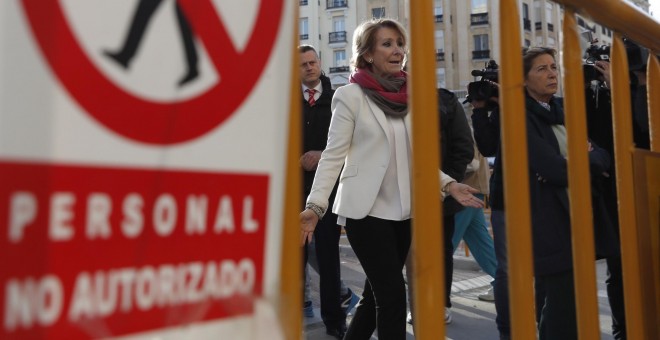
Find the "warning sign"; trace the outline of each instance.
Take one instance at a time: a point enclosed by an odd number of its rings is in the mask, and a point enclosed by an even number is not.
[[[0,253],[4,263],[0,278],[4,285],[4,335],[14,335],[18,338],[35,338],[44,326],[60,338],[72,339],[89,336],[84,325],[102,320],[107,333],[97,330],[93,337],[105,337],[161,327],[164,323],[186,323],[252,312],[251,298],[262,293],[267,177],[238,175],[154,171],[27,164],[0,164],[0,178],[12,178],[0,185],[0,221],[10,221],[0,240]]]
[[[294,2],[249,0],[11,0],[0,3],[0,49],[7,51],[0,58],[0,237],[0,339],[79,339],[171,334],[185,326],[195,339],[252,338],[264,317],[256,315],[276,289],[279,262],[285,150],[288,131],[288,86],[293,49]]]

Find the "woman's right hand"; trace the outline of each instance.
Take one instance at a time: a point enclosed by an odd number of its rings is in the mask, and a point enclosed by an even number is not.
[[[456,182],[450,182],[444,190],[448,193],[458,202],[462,205],[467,207],[480,208],[484,208],[484,202],[478,198],[473,195],[479,193],[479,190],[473,188],[468,185],[462,183]]]
[[[301,245],[303,246],[307,243],[311,242],[314,231],[319,219],[318,215],[310,209],[306,209],[300,213],[301,239]]]

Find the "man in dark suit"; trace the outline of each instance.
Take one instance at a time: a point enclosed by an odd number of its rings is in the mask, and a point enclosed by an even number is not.
[[[334,91],[331,86],[330,79],[322,73],[320,60],[314,47],[307,45],[299,46],[302,88],[303,127],[303,154],[300,159],[301,166],[304,170],[303,195],[302,207],[306,206],[304,201],[310,193],[317,166],[326,145],[332,112],[330,107]],[[349,290],[344,298],[340,293],[340,284],[339,240],[341,228],[337,223],[337,216],[329,210],[319,222],[314,232],[316,257],[318,261],[320,281],[321,314],[327,333],[339,339],[343,338],[346,331],[346,314],[350,306],[342,306],[343,300],[354,301],[353,293]],[[336,184],[330,199],[330,206],[332,206],[337,188]],[[304,263],[306,266],[308,255],[308,246],[304,250]]]

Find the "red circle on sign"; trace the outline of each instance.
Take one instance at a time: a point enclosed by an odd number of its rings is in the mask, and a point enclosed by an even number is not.
[[[119,87],[98,70],[85,53],[71,30],[58,0],[25,0],[21,3],[40,47],[52,69],[69,93],[88,113],[101,123],[118,134],[141,142],[166,145],[188,141],[209,132],[231,116],[246,98],[259,79],[270,56],[283,14],[283,0],[272,0],[260,1],[257,17],[252,33],[243,51],[237,51],[211,0],[177,0],[190,22],[196,37],[201,40],[215,68],[223,76],[221,81],[201,94],[188,100],[171,103],[162,103],[139,98]]]

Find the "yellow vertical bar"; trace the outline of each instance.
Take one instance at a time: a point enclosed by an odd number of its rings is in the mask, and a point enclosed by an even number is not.
[[[433,9],[431,0],[410,1],[410,34],[411,56],[410,101],[412,118],[413,170],[413,212],[414,286],[414,317],[416,338],[423,340],[444,339],[445,326],[443,320],[445,301],[445,291],[442,271],[443,265],[443,239],[440,203],[438,132],[438,108],[435,73],[435,60],[433,33],[434,31]]]
[[[649,57],[647,65],[647,96],[649,109],[648,112],[651,144],[651,151],[660,152],[660,96],[656,94],[660,93],[660,63],[653,53],[649,53]]]
[[[563,30],[564,37],[563,46],[563,82],[566,94],[564,101],[568,149],[568,173],[573,262],[578,329],[578,335],[580,339],[600,339],[598,304],[596,290],[596,279],[594,257],[595,252],[590,181],[586,180],[590,177],[589,163],[587,147],[587,136],[584,89],[584,80],[581,57],[581,51],[574,10],[566,7],[564,11]]]
[[[298,26],[294,24],[291,49],[295,49],[291,61],[291,68],[289,92],[289,106],[288,147],[287,151],[284,193],[281,260],[280,265],[280,294],[277,303],[278,312],[285,339],[302,339],[302,264],[300,238],[300,227],[299,214],[301,210],[301,171],[299,165],[299,159],[301,151],[301,101],[299,67],[299,54],[295,45],[298,40]],[[298,18],[298,6],[294,6],[294,18]]]
[[[628,64],[626,52],[620,34],[616,32],[611,50],[612,70],[612,94],[614,142],[616,178],[618,201],[622,264],[624,288],[627,338],[632,339],[647,339],[642,306],[643,292],[640,280],[640,273],[638,246],[638,229],[635,211],[635,198],[633,190],[633,164],[632,153],[633,149],[631,103],[630,98]]]
[[[648,111],[650,139],[651,151],[660,152],[660,96],[656,95],[660,92],[660,63],[653,53],[649,53],[649,58],[647,64],[647,89]],[[660,311],[660,231],[657,226],[653,226],[649,225],[651,237],[652,255],[651,261],[653,265],[652,269],[655,283],[655,301],[656,311]],[[656,316],[655,323],[660,331],[660,312]]]
[[[534,309],[532,247],[529,189],[526,119],[523,89],[523,75],[520,34],[520,19],[516,0],[501,0],[500,5],[501,66],[500,84],[501,110],[501,133],[505,191],[507,248],[509,275],[510,316],[512,329],[512,338],[518,340],[536,338],[535,316]]]

